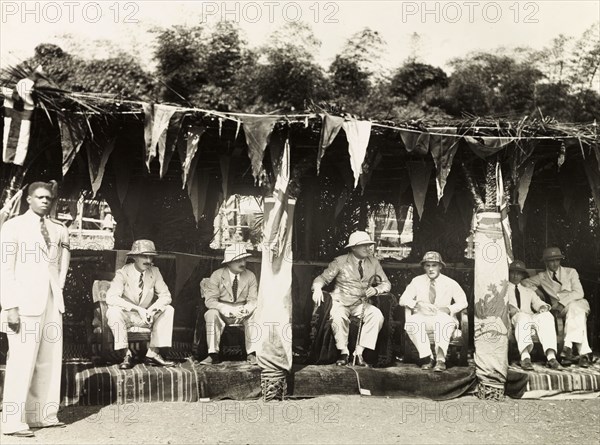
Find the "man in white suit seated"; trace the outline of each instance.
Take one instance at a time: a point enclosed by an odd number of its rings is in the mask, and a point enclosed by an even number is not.
[[[0,233],[1,256],[0,283],[0,302],[2,309],[0,316],[0,331],[7,333],[9,348],[3,389],[2,412],[2,434],[18,437],[33,437],[34,433],[29,428],[65,427],[64,423],[56,419],[59,406],[62,365],[62,315],[65,311],[63,292],[70,259],[68,230],[60,222],[47,217],[54,196],[52,183],[34,182],[29,186],[27,200],[30,209],[23,214],[5,222]]]
[[[106,301],[109,307],[107,311],[108,324],[114,335],[114,350],[125,350],[125,356],[123,362],[119,365],[119,369],[128,369],[134,366],[132,354],[128,347],[128,328],[135,326],[140,327],[151,328],[150,344],[146,356],[146,363],[155,366],[174,366],[173,362],[164,359],[160,354],[160,348],[172,347],[172,338],[174,309],[171,305],[171,294],[158,268],[153,265],[153,257],[157,255],[153,241],[141,239],[134,242],[128,255],[132,257],[135,262],[127,264],[117,271],[106,296]]]
[[[588,342],[587,333],[587,317],[590,312],[590,305],[584,298],[584,292],[577,271],[572,268],[561,266],[561,260],[565,258],[558,247],[548,247],[543,252],[542,259],[547,269],[530,278],[523,279],[521,285],[539,289],[550,297],[551,309],[557,316],[566,318],[564,328],[565,334],[563,351],[561,353],[561,361],[563,365],[571,364],[575,359],[573,349],[577,348],[579,355],[579,367],[590,367],[590,360],[588,356],[592,352]]]
[[[552,369],[559,369],[560,365],[556,359],[557,341],[554,316],[549,312],[551,306],[543,302],[535,291],[520,284],[523,279],[529,276],[524,262],[516,260],[509,266],[509,279],[512,284],[508,289],[508,295],[509,311],[521,360],[521,367],[525,370],[533,370],[530,353],[533,348],[533,342],[531,334],[533,328],[536,332],[547,358],[546,366]]]
[[[449,344],[454,330],[458,328],[458,322],[455,316],[468,306],[465,293],[456,281],[442,274],[441,270],[445,265],[440,254],[434,250],[426,253],[421,261],[425,273],[414,278],[403,293],[399,301],[399,305],[411,308],[412,314],[405,321],[405,331],[417,349],[422,364],[421,368],[426,371],[432,368],[436,372],[441,372],[446,370],[445,360]],[[436,361],[434,365],[428,333],[434,332]]]
[[[255,366],[257,362],[251,327],[252,327],[253,314],[257,306],[258,294],[258,285],[254,273],[246,268],[246,258],[251,256],[243,244],[236,243],[226,247],[224,254],[223,267],[213,272],[205,289],[205,304],[208,309],[204,316],[206,324],[206,330],[209,356],[200,363],[207,365],[218,364],[220,360],[219,356],[220,340],[226,325],[237,324],[243,324],[245,332],[245,344],[247,355],[247,361]]]

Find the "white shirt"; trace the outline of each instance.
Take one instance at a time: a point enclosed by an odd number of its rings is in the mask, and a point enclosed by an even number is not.
[[[465,293],[456,281],[442,274],[435,279],[436,298],[434,303],[437,308],[447,307],[452,315],[456,314],[466,308],[468,304]],[[414,278],[406,288],[400,299],[399,304],[414,309],[417,301],[430,302],[429,297],[429,291],[431,280],[425,273]]]

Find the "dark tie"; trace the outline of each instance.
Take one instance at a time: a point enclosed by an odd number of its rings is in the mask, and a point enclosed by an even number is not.
[[[517,305],[517,307],[520,311],[521,309],[521,305],[520,292],[518,288],[518,285],[515,285],[515,294]]]
[[[45,241],[48,248],[50,248],[51,242],[50,235],[48,231],[47,227],[45,223],[45,218],[41,217],[43,218],[40,218],[40,227],[41,233]]]
[[[561,281],[559,281],[557,277],[556,272],[553,272],[553,278],[552,276],[553,281],[557,282],[560,285],[562,285]]]
[[[362,262],[364,261],[360,260],[358,265],[358,269],[361,280],[364,276],[364,272],[362,264]]]
[[[139,301],[141,301],[143,297],[143,289],[144,285],[143,278],[144,275],[142,271],[140,274],[139,285],[140,290],[139,297]]]
[[[237,298],[238,286],[239,282],[238,281],[238,275],[236,274],[232,284],[233,301],[236,302]]]
[[[434,304],[435,302],[436,297],[435,280],[430,280],[429,295],[429,300],[431,304]]]

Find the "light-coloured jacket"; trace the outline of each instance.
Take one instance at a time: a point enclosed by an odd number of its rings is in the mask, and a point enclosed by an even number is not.
[[[557,271],[557,277],[561,284],[558,283],[552,279],[552,273],[548,270],[543,271],[532,277],[522,280],[520,284],[527,287],[534,288],[541,288],[553,301],[556,300],[565,307],[573,301],[584,300],[587,305],[587,309],[589,312],[589,303],[584,298],[584,293],[577,271],[571,268],[560,266]]]
[[[117,271],[115,276],[106,295],[106,301],[109,306],[116,306],[124,308],[126,310],[132,310],[137,306],[147,309],[152,308],[158,308],[163,309],[172,302],[171,294],[159,270],[156,266],[152,266],[145,271],[143,280],[144,284],[143,294],[140,299],[140,289],[139,285],[140,273],[135,267],[134,263],[129,263]]]
[[[518,286],[520,297],[520,308],[517,304],[515,289],[515,285],[511,283],[508,287],[507,293],[508,297],[508,303],[521,312],[529,314],[538,313],[543,306],[550,310],[550,305],[546,303],[539,297],[535,291],[520,284]]]
[[[0,304],[3,310],[18,308],[20,315],[31,316],[40,316],[44,311],[48,302],[49,289],[51,289],[55,305],[60,312],[64,313],[64,303],[61,279],[61,275],[66,277],[66,271],[61,271],[61,263],[64,252],[69,247],[69,236],[66,227],[59,222],[45,217],[45,222],[51,241],[49,248],[46,243],[40,229],[40,217],[30,210],[25,213],[9,220],[4,223],[0,232],[1,263],[0,268]]]
[[[256,308],[258,296],[257,291],[258,287],[256,278],[254,273],[249,270],[245,270],[238,275],[238,289],[236,301],[234,303],[231,278],[227,267],[223,267],[213,272],[205,288],[204,292],[205,304],[208,309],[216,309],[222,313],[226,313],[232,308],[242,305],[248,314],[252,314]]]
[[[313,290],[316,288],[321,288],[330,283],[335,279],[335,288],[331,294],[332,300],[340,303],[345,306],[351,306],[357,303],[364,295],[369,286],[369,282],[373,276],[378,275],[382,281],[376,288],[379,294],[391,291],[391,284],[381,266],[380,262],[374,256],[369,256],[363,260],[363,277],[361,280],[358,268],[358,260],[351,252],[337,257],[331,262],[323,273],[314,279],[312,286]]]
[[[439,274],[435,281],[436,296],[434,305],[439,308],[449,308],[451,316],[457,314],[468,306],[466,295],[460,285],[454,280],[445,275]],[[426,273],[412,279],[399,300],[399,304],[414,310],[417,301],[430,302],[429,297],[430,280]]]

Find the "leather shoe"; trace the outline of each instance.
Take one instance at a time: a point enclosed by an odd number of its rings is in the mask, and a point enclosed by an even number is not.
[[[247,362],[252,365],[258,365],[256,355],[255,353],[250,353],[252,354],[248,354],[247,358]]]
[[[348,363],[348,354],[341,354],[339,358],[336,362],[336,365],[339,366],[346,366]]]
[[[434,372],[441,372],[446,371],[447,367],[446,368],[446,363],[443,361],[438,360],[436,363],[435,367],[433,369]]]
[[[205,365],[213,365],[221,363],[221,361],[218,354],[216,353],[212,353],[208,355],[204,360],[200,361],[200,364]]]
[[[591,364],[589,359],[587,355],[581,355],[581,356],[578,363],[579,367],[588,368],[590,365]]]
[[[369,366],[364,360],[362,356],[363,355],[355,355],[354,358],[353,366],[362,367],[369,367]]]
[[[526,358],[521,360],[521,368],[524,370],[531,371],[534,369],[530,358]]]
[[[557,370],[561,368],[561,366],[555,357],[551,359],[549,359],[546,364],[546,367]]]
[[[564,347],[560,355],[561,359],[561,363],[564,365],[568,365],[572,363],[575,359],[575,357],[573,353],[572,348],[568,347]]]
[[[172,367],[175,366],[175,363],[171,361],[166,360],[159,355],[154,355],[156,356],[146,357],[145,362],[147,365],[154,366]]]
[[[432,357],[430,356],[426,358],[425,358],[426,362],[425,362],[421,365],[421,369],[424,370],[430,370],[434,367],[434,363]]]
[[[29,429],[25,429],[27,430],[22,430],[10,433],[4,433],[5,435],[10,436],[22,438],[35,437],[35,434]]]
[[[133,357],[132,355],[127,354],[121,364],[119,364],[119,369],[126,370],[126,369],[130,369],[134,366]]]

